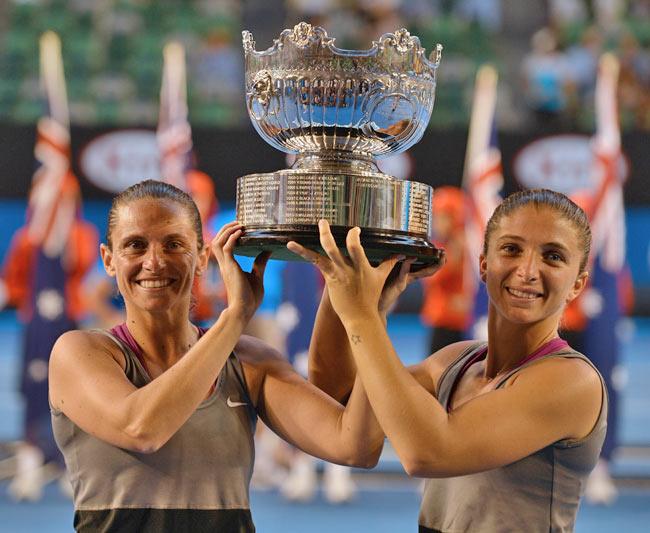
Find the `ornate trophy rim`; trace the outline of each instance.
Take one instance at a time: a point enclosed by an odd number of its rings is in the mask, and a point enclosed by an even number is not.
[[[258,57],[269,57],[281,53],[287,45],[300,49],[314,48],[327,49],[335,56],[350,58],[364,58],[381,56],[388,50],[393,50],[403,54],[413,51],[433,75],[438,67],[440,62],[443,47],[439,42],[435,45],[428,59],[425,50],[417,36],[412,36],[406,28],[401,28],[391,33],[385,33],[372,43],[370,49],[354,50],[340,48],[335,45],[335,38],[329,36],[324,28],[304,22],[300,22],[291,29],[284,29],[278,38],[274,39],[273,44],[265,50],[255,50],[255,43],[252,33],[247,30],[242,31],[243,47],[246,55],[252,55]]]

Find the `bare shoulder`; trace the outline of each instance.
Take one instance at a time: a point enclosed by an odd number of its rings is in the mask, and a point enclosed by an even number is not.
[[[104,384],[111,382],[125,380],[124,371],[126,364],[123,354],[116,344],[107,336],[97,331],[88,331],[72,330],[61,335],[53,347],[49,363],[49,393],[51,404],[57,409],[62,410],[63,397],[67,396],[69,406],[71,397],[79,394],[81,398],[85,393],[82,384],[95,383],[87,390],[97,390],[97,380]]]
[[[510,383],[511,385],[517,382],[540,386],[549,387],[556,391],[562,391],[573,394],[581,394],[600,397],[602,389],[602,382],[600,376],[593,366],[583,359],[576,357],[554,357],[543,358],[514,375]]]
[[[566,429],[565,438],[582,439],[591,432],[597,421],[606,400],[600,375],[589,363],[580,358],[548,357],[532,364],[518,372],[505,386],[520,390],[533,409],[541,416],[547,416],[562,423]]]
[[[242,335],[234,348],[235,353],[242,363],[250,365],[262,365],[285,360],[281,353],[262,340],[248,335]]]
[[[454,343],[447,346],[430,355],[426,360],[429,364],[439,366],[445,369],[450,365],[463,353],[471,347],[480,343],[480,341],[472,340],[467,340]]]
[[[291,372],[294,372],[288,361],[283,357],[281,353],[260,339],[246,335],[242,335],[236,345],[234,351],[242,364],[242,367],[249,392],[254,403],[257,407],[260,401],[260,395],[267,377],[272,374]]]
[[[439,381],[443,374],[452,363],[458,359],[458,357],[472,346],[476,345],[478,341],[463,341],[451,344],[439,350],[432,354],[419,364],[408,367],[411,373],[431,394],[436,394],[436,388]]]
[[[71,330],[60,336],[54,345],[52,351],[51,360],[60,361],[76,360],[80,358],[86,358],[91,359],[98,356],[109,356],[116,360],[122,366],[124,366],[124,358],[121,352],[115,343],[107,336],[98,331],[93,331]]]

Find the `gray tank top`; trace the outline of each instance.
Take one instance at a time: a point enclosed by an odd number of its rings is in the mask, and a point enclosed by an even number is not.
[[[129,531],[146,532],[209,531],[248,533],[255,531],[249,508],[249,486],[254,460],[254,434],[257,416],[245,382],[240,362],[233,352],[220,373],[214,390],[164,446],[155,453],[145,454],[118,448],[83,431],[62,412],[52,409],[52,422],[55,439],[64,457],[74,491],[75,527],[76,531]],[[150,379],[133,350],[122,340],[108,332],[102,331],[120,347],[126,359],[125,375],[137,387],[145,386]]]
[[[601,376],[601,381],[604,399],[599,417],[591,433],[581,440],[561,440],[507,466],[474,474],[449,478],[427,479],[419,517],[420,533],[442,532],[447,533],[470,532],[474,533],[541,532],[569,532],[573,531],[580,498],[583,492],[586,479],[598,460],[606,432],[607,410],[606,390]],[[485,347],[485,343],[469,347],[445,372],[438,383],[438,400],[447,409],[453,385],[466,362]],[[594,366],[585,356],[569,348],[542,357],[579,358]],[[527,363],[500,378],[497,388],[501,387],[514,374],[532,363]]]

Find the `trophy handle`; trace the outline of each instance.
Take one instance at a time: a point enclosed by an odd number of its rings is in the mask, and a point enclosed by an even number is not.
[[[268,111],[271,98],[273,95],[273,86],[271,74],[266,70],[262,70],[255,75],[247,101],[247,105],[250,115],[257,121],[261,121],[268,115]],[[255,109],[261,106],[262,110]],[[257,102],[258,106],[255,105]]]

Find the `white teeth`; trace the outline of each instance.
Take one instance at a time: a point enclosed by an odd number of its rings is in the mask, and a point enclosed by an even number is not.
[[[138,283],[144,288],[158,288],[167,286],[171,284],[171,280],[167,279],[161,280],[142,280]]]
[[[513,295],[520,298],[533,299],[539,296],[535,293],[526,292],[520,291],[509,287],[508,291]]]

